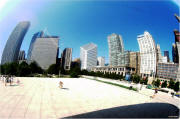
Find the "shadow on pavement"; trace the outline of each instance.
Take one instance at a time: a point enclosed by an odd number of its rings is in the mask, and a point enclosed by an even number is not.
[[[133,105],[123,106],[112,108],[100,110],[99,111],[95,111],[87,113],[80,114],[67,117],[64,118],[169,118],[178,119],[179,115],[179,109],[175,106],[170,104],[164,103],[142,103],[144,104],[139,104]]]
[[[62,88],[60,89],[69,90],[69,88],[68,88]]]
[[[11,84],[13,85],[9,85],[12,86],[20,86],[16,84]]]

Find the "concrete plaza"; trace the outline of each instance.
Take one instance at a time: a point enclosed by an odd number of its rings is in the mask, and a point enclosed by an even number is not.
[[[65,117],[77,117],[74,115],[88,114],[92,116],[91,112],[96,112],[96,114],[94,117],[98,117],[98,114],[102,113],[102,110],[115,108],[120,107],[125,107],[120,109],[122,113],[119,114],[121,118],[121,114],[125,117],[133,110],[140,110],[144,111],[144,117],[148,117],[148,114],[140,107],[148,108],[148,104],[152,108],[149,117],[158,117],[159,113],[163,114],[163,113],[167,112],[166,117],[167,115],[172,116],[176,115],[177,111],[177,108],[169,103],[164,99],[162,94],[152,99],[149,96],[154,94],[149,93],[145,94],[144,92],[139,93],[137,92],[103,83],[83,78],[36,78],[32,77],[30,78],[24,77],[18,78],[20,81],[20,85],[16,85],[16,83],[11,86],[5,86],[1,80],[0,85],[0,108],[1,106],[0,115],[0,119],[57,119]],[[59,88],[59,81],[63,81],[65,87],[62,89]],[[179,101],[178,99],[168,96],[164,98],[169,98],[169,100],[175,101]],[[160,103],[167,103],[164,107]],[[153,110],[154,110],[158,113],[153,115]],[[132,109],[124,112],[123,109]],[[107,111],[102,114],[103,115],[107,115]],[[152,105],[157,105],[158,108],[156,106],[152,107]],[[97,114],[97,112],[101,110],[101,112]],[[138,116],[137,112],[134,116]],[[157,112],[157,108],[160,111]],[[88,117],[87,115],[83,117]],[[126,116],[124,113],[127,113]],[[146,106],[140,106],[145,105]],[[128,116],[131,117],[131,115]]]

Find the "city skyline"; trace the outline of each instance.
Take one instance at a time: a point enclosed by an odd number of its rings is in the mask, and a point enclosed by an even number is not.
[[[137,36],[146,30],[150,32],[154,39],[156,43],[161,45],[161,54],[164,50],[169,51],[170,58],[172,61],[172,44],[174,41],[174,35],[173,30],[178,29],[178,25],[177,21],[174,17],[174,13],[179,14],[178,6],[173,3],[173,1],[149,1],[148,2],[142,1],[138,1],[134,2],[130,1],[126,2],[120,1],[107,2],[103,1],[94,2],[96,1],[69,1],[67,2],[63,1],[57,2],[59,1],[48,2],[50,1],[36,1],[38,2],[32,1],[20,2],[16,4],[16,9],[12,10],[13,8],[8,12],[8,15],[1,17],[0,34],[1,48],[0,54],[0,58],[1,58],[4,47],[9,36],[12,31],[14,26],[21,20],[29,20],[32,26],[29,29],[22,44],[21,50],[25,50],[26,54],[28,54],[29,45],[32,38],[33,34],[41,30],[46,28],[50,34],[56,35],[60,37],[60,54],[64,48],[69,47],[73,48],[73,59],[79,57],[79,47],[90,42],[94,42],[98,47],[98,56],[104,56],[106,60],[106,63],[109,62],[107,36],[113,33],[121,34],[124,42],[124,47],[128,50],[135,51],[139,51],[137,40]],[[24,15],[25,14],[24,18],[19,17]],[[146,8],[147,4],[150,7]],[[22,9],[26,7],[24,11]]]

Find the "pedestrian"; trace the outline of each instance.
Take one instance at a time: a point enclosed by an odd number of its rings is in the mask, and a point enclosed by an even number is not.
[[[1,82],[3,79],[3,75],[1,75]]]
[[[9,79],[8,76],[6,76],[5,81],[5,86],[7,86],[8,80]]]
[[[141,84],[140,89],[141,91],[143,87],[143,84]]]
[[[12,75],[9,79],[10,85],[11,87],[12,83]]]
[[[155,91],[153,96],[150,97],[154,98],[158,92],[158,90],[159,89],[155,88]]]
[[[172,92],[171,91],[172,98],[174,98],[174,94],[176,93]]]
[[[138,86],[138,91],[142,90],[141,89],[141,84],[139,82],[138,84],[137,88]]]
[[[156,87],[155,89],[155,94],[159,93],[158,92],[158,89]]]
[[[61,80],[59,83],[59,87],[62,88],[63,88],[63,82]]]

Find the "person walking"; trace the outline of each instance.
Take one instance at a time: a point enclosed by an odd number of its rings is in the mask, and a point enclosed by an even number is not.
[[[153,96],[150,96],[153,98],[157,95],[158,91],[157,87],[156,89],[155,87],[155,91]]]
[[[10,85],[11,87],[12,83],[12,79],[13,81],[12,77],[12,75],[9,79]]]
[[[62,88],[63,88],[63,82],[61,80],[59,83],[59,87]]]
[[[6,76],[5,81],[5,85],[6,87],[9,79],[9,78],[10,77]]]

